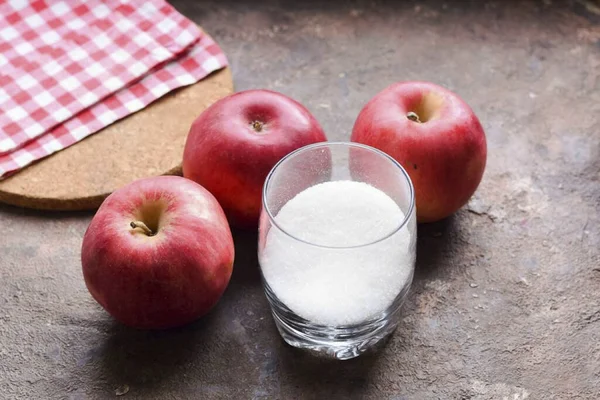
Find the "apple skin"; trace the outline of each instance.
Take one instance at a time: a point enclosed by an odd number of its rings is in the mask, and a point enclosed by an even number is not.
[[[267,90],[248,90],[231,95],[216,102],[203,112],[193,123],[187,138],[183,158],[183,176],[203,186],[215,196],[223,208],[231,224],[241,229],[253,229],[257,228],[261,208],[262,188],[268,173],[279,160],[292,151],[309,144],[326,141],[326,136],[318,122],[304,106],[283,94]]]
[[[83,274],[87,288],[95,300],[110,314],[124,325],[142,329],[163,329],[184,325],[204,315],[217,303],[227,286],[232,272],[234,256],[234,244],[226,218],[216,199],[206,190],[199,185],[182,177],[162,176],[137,180],[115,191],[103,202],[90,224],[83,238],[81,258]],[[132,221],[141,221],[157,232],[149,237],[142,229],[129,226]]]
[[[434,222],[447,217],[464,205],[476,190],[482,178],[486,164],[487,150],[485,134],[480,122],[470,107],[454,93],[433,83],[425,82],[400,82],[392,85],[382,91],[369,101],[359,114],[353,128],[351,140],[377,148],[388,154],[401,164],[410,176],[415,189],[418,222]],[[408,112],[413,112],[420,116],[420,123],[407,118]]]

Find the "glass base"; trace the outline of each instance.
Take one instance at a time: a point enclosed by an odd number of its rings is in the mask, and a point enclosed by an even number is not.
[[[273,313],[274,320],[278,330],[284,341],[288,344],[294,347],[312,352],[319,356],[323,356],[340,360],[347,360],[357,357],[362,354],[375,351],[381,347],[389,336],[396,329],[396,324],[389,324],[382,326],[373,327],[369,333],[357,336],[352,335],[349,337],[345,333],[323,335],[323,332],[319,329],[299,331],[288,325]]]
[[[267,297],[272,307],[272,313],[277,329],[286,343],[297,348],[307,350],[317,355],[340,360],[348,360],[368,352],[376,351],[385,344],[387,338],[396,328],[398,324],[400,309],[405,297],[408,288],[407,287],[391,306],[377,318],[359,324],[337,327],[333,327],[315,324],[300,317],[283,304],[272,294],[267,285],[266,290]]]

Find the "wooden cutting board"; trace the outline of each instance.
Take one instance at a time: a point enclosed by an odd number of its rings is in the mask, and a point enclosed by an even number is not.
[[[136,179],[165,174],[181,174],[181,160],[186,137],[192,122],[204,109],[217,100],[234,92],[231,71],[227,68],[210,75],[196,84],[180,89],[160,99],[144,109],[107,127],[76,144],[36,163],[0,182],[0,202],[30,208],[49,210],[72,210],[95,209],[114,190]]]

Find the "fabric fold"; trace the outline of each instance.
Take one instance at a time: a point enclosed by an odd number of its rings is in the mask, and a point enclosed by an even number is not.
[[[11,152],[115,92],[125,87],[146,74],[157,65],[173,58],[200,38],[200,30],[163,0],[120,0],[75,2],[71,1],[43,1],[11,0],[0,6],[0,154]]]
[[[214,40],[163,0],[89,0],[85,1],[57,0],[10,0],[0,3],[0,181],[34,162],[74,144],[120,119],[140,110],[175,89],[198,82],[209,74],[226,66],[226,57]]]
[[[144,108],[156,100],[175,89],[195,83],[213,72],[224,68],[227,64],[227,59],[219,47],[209,35],[202,33],[200,39],[177,59],[158,66],[136,83],[115,93],[104,100],[85,110],[19,149],[8,154],[0,155],[0,180],[9,176],[37,160],[41,159],[72,145],[116,121]]]

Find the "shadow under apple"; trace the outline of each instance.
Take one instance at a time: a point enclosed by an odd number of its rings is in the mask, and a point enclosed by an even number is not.
[[[215,332],[211,322],[215,319],[215,315],[218,310],[218,306],[207,315],[191,324],[182,327],[165,330],[138,330],[124,326],[114,321],[108,331],[108,338],[101,346],[99,350],[99,357],[100,375],[113,390],[121,386],[126,385],[139,391],[151,391],[159,387],[166,381],[173,380],[188,369],[189,364],[202,362],[203,354],[202,347]]]
[[[444,274],[444,266],[448,265],[449,261],[456,249],[460,222],[460,215],[454,214],[447,218],[437,222],[418,225],[417,253],[417,257],[415,270],[414,283],[424,280],[429,280],[438,278]]]
[[[230,285],[241,286],[261,286],[261,278],[257,252],[258,246],[258,232],[255,230],[240,230],[233,228],[232,233],[234,239],[235,255],[234,266]]]

